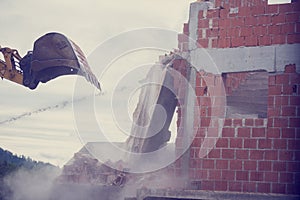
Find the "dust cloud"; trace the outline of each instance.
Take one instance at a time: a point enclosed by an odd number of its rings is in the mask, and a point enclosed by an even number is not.
[[[43,167],[36,169],[20,169],[4,178],[4,183],[9,192],[6,196],[0,198],[2,200],[84,200],[123,200],[126,198],[131,198],[136,197],[138,189],[147,188],[155,189],[164,188],[181,188],[184,184],[184,180],[176,179],[164,171],[140,174],[126,174],[126,181],[124,185],[119,186],[107,184],[78,183],[60,182],[59,178],[62,173],[62,169],[51,166],[49,167]]]
[[[2,200],[97,200],[101,199],[106,200],[115,200],[122,199],[120,196],[122,188],[118,187],[110,187],[101,185],[83,184],[63,184],[58,182],[57,179],[61,173],[61,169],[54,167],[43,167],[38,169],[21,169],[11,174],[4,178],[4,184],[7,191],[8,191],[6,195],[0,198]]]
[[[56,178],[60,173],[60,169],[55,167],[43,167],[36,169],[26,169],[22,168],[10,174],[4,178],[4,183],[10,192],[4,199],[7,200],[48,200],[51,195],[51,191]]]

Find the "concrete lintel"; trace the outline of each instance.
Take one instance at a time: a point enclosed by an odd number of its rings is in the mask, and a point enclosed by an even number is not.
[[[290,45],[280,45],[276,47],[275,64],[275,68],[276,72],[283,72],[284,70],[285,65],[290,64],[296,64],[296,69],[299,74],[300,70],[300,44],[292,44]]]
[[[296,64],[298,73],[300,70],[300,58],[299,54],[300,50],[300,44],[286,44],[282,45],[278,45],[255,47],[242,47],[234,48],[214,49],[210,49],[198,48],[191,51],[191,58],[190,63],[198,70],[204,70],[211,73],[218,74],[226,72],[239,72],[244,71],[265,70],[269,72],[283,72],[285,65],[290,64]]]

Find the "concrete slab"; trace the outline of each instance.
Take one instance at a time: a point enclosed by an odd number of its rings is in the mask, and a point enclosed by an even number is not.
[[[287,45],[280,45],[276,46],[275,50],[275,70],[276,72],[280,72],[284,71],[284,69],[285,65],[290,64],[296,64],[296,69],[299,74],[300,70],[300,44],[291,44]]]
[[[285,44],[283,45],[278,45],[258,47],[242,47],[234,48],[214,49],[210,49],[198,48],[191,51],[191,64],[198,70],[205,70],[205,71],[217,74],[229,72],[254,71],[257,70],[265,70],[269,72],[283,72],[285,65],[290,64],[296,64],[298,73],[300,70],[300,58],[299,54],[300,50],[300,44]]]

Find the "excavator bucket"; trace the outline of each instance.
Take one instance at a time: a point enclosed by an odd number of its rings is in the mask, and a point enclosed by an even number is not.
[[[91,70],[89,66],[86,58],[84,54],[80,48],[72,41],[63,35],[59,33],[48,33],[35,41],[33,51],[28,53],[20,62],[20,66],[23,71],[24,75],[23,84],[31,89],[35,89],[40,82],[45,83],[57,77],[65,75],[71,75],[73,74],[82,76],[100,90],[101,90],[100,85],[96,77]]]

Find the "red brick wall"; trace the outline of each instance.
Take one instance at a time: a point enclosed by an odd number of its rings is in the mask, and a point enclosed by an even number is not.
[[[196,136],[189,150],[190,155],[188,176],[191,183],[196,183],[197,189],[208,190],[267,193],[300,194],[300,76],[296,71],[296,65],[287,65],[283,73],[269,74],[268,95],[268,116],[264,119],[224,119],[224,98],[232,93],[247,77],[248,72],[226,73],[227,78],[202,71],[197,72],[195,92],[197,96],[193,129]],[[222,6],[223,9],[217,9],[199,12],[198,35],[199,47],[204,48],[210,47],[215,48],[227,48],[255,46],[266,46],[280,44],[300,43],[300,1],[288,4],[268,5],[266,0],[243,0],[239,1],[233,0],[216,0],[215,8]],[[178,108],[178,134],[176,140],[177,150],[181,151],[183,138],[186,137],[184,130],[184,118],[185,108],[181,104]],[[185,23],[183,33],[178,36],[178,46],[181,51],[188,51],[188,42],[189,26]],[[183,168],[183,160],[179,159],[175,164],[176,177],[186,173]],[[179,86],[178,95],[183,101],[185,94],[184,86]],[[224,124],[219,138],[216,137],[221,124],[223,118]],[[181,71],[187,66],[181,62]]]
[[[300,75],[295,72],[295,65],[287,65],[284,73],[269,75],[268,113],[268,118],[264,119],[225,119],[220,138],[215,137],[219,129],[220,121],[220,117],[223,113],[222,105],[222,95],[226,96],[219,87],[223,77],[203,72],[198,72],[197,75],[195,92],[198,97],[198,105],[194,108],[199,110],[199,116],[195,116],[194,130],[196,131],[196,135],[190,149],[189,178],[191,182],[196,182],[201,183],[200,189],[207,190],[247,192],[294,194],[300,194],[299,188],[300,186]],[[184,108],[179,107],[178,112],[178,129],[179,131],[176,142],[178,150],[182,147],[181,141],[184,136],[182,119],[183,117]],[[246,75],[238,73],[231,73],[229,77],[235,77],[239,80]],[[180,160],[176,162],[177,171],[177,175],[182,175]],[[208,146],[204,142],[204,136],[210,137],[208,143],[216,145]],[[225,88],[229,88],[230,81],[224,81]],[[231,85],[235,88],[235,83]]]
[[[178,34],[178,49],[183,52],[189,51],[188,50],[188,42],[189,28],[189,24],[187,23],[185,23],[183,27],[183,32],[182,34]]]
[[[246,46],[267,46],[277,44],[283,44],[300,43],[300,1],[291,4],[267,5],[267,1],[263,1],[259,0],[255,1],[237,1],[233,0],[227,1],[216,0],[216,7],[222,6],[224,9],[216,9],[205,11],[200,11],[198,16],[199,20],[198,25],[198,39],[199,47],[208,48],[210,39],[212,49],[213,48],[228,48]],[[236,12],[233,12],[233,8],[237,8]]]

